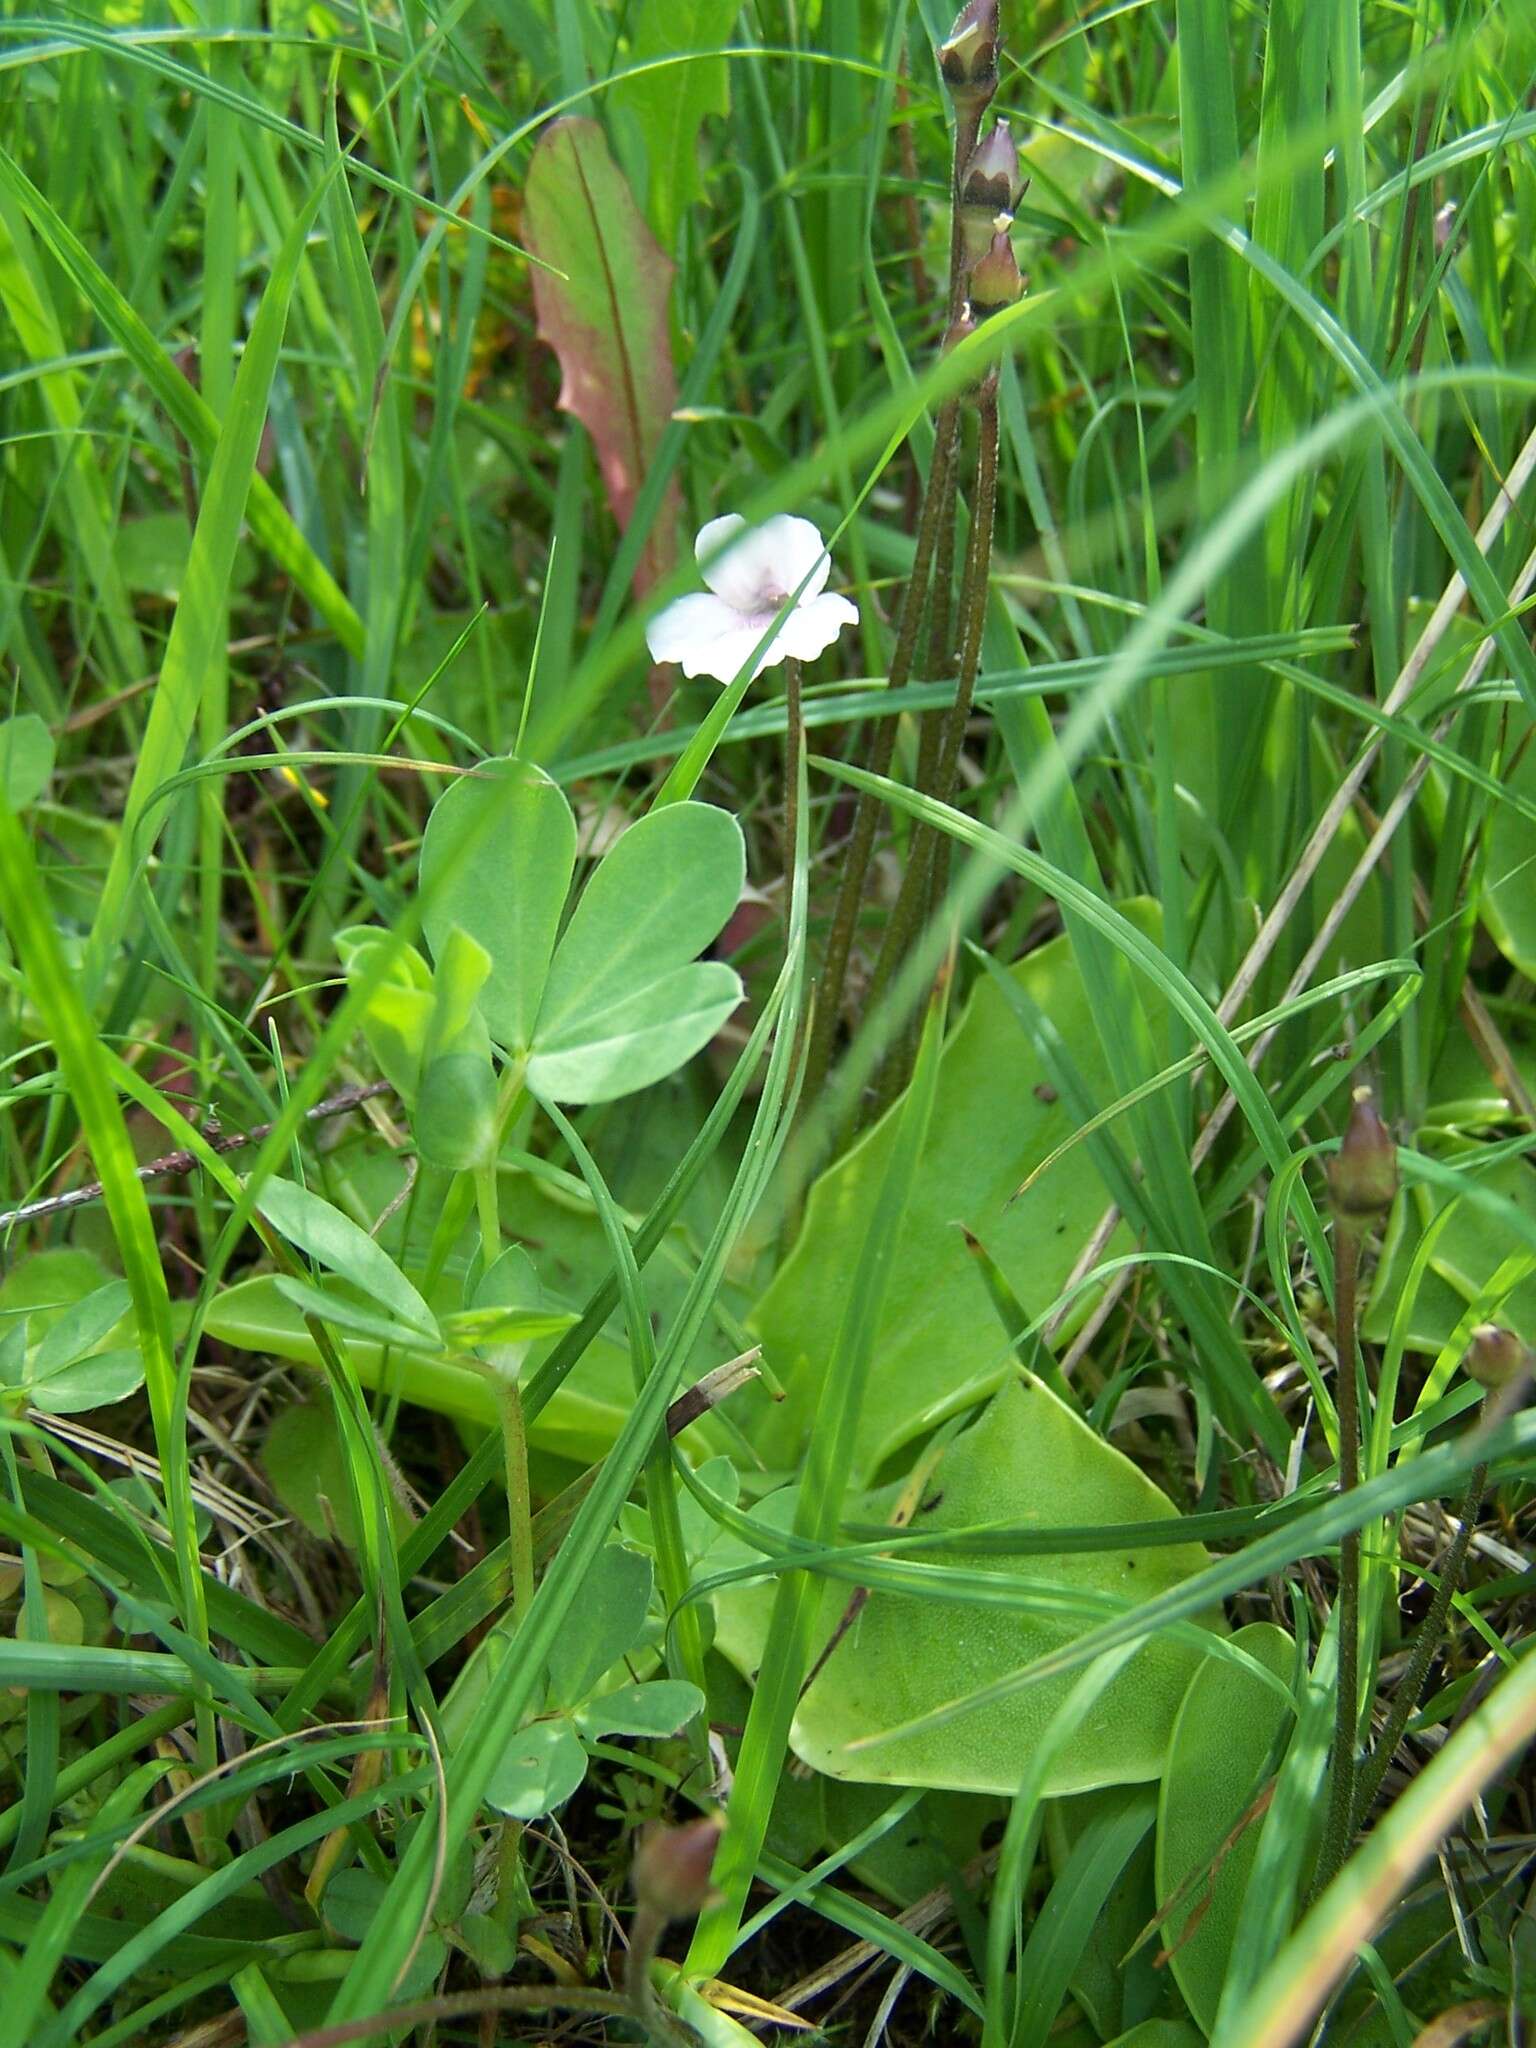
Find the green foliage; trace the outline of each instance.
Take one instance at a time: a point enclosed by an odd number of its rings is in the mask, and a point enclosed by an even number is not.
[[[1160,1796],[1157,1825],[1157,1881],[1162,1939],[1175,1977],[1195,2017],[1209,2035],[1220,2003],[1243,1899],[1257,1856],[1266,1767],[1273,1767],[1292,1720],[1285,1701],[1248,1670],[1210,1658],[1194,1673],[1174,1724]],[[1280,1679],[1288,1681],[1295,1659],[1295,1644],[1283,1631],[1265,1622],[1240,1630],[1232,1641]]]
[[[1324,2033],[1401,2048],[1481,1998],[1512,2008],[1531,1975],[1517,1763],[1536,1724],[1522,1545],[1536,1425],[1458,1373],[1471,1328],[1492,1317],[1536,1343],[1533,556],[1536,188],[1530,8],[1166,0],[1085,14],[1004,4],[998,95],[1031,177],[1013,232],[1030,291],[946,359],[951,105],[939,82],[952,1],[741,10],[710,0],[475,0],[449,8],[123,5],[18,12],[0,46],[0,1156],[5,1214],[0,1332],[0,2044],[156,2048],[234,2028],[271,2045],[377,2015],[392,2038],[533,2032],[731,2044],[798,2025],[1007,2048],[1246,2048]],[[814,519],[860,612],[860,643],[717,693],[645,662],[648,614],[695,584],[682,541],[719,513]],[[1441,1522],[1488,1463],[1482,1525],[1386,1790],[1321,1899],[1311,1865],[1335,1715],[1340,1544],[1361,1532],[1361,1734],[1403,1693],[1403,1632],[1444,1567]],[[995,367],[1001,446],[990,569],[897,648],[943,395]],[[1364,1267],[1362,1487],[1336,1492],[1337,1321],[1325,1158],[1364,1078],[1400,1139],[1401,1194]],[[712,1808],[733,1771],[713,1904],[648,1957],[626,1885],[642,1830]],[[981,533],[980,412],[963,407],[939,556]],[[846,986],[823,965],[858,801],[873,835]],[[934,770],[963,638],[980,665],[948,792]],[[885,980],[870,980],[908,871],[935,877]],[[818,2005],[807,1981],[854,1941],[873,1965]],[[797,1089],[814,1018],[831,1051],[825,1086]],[[609,1908],[639,1952],[621,1985]]]
[[[679,221],[688,207],[704,196],[698,165],[699,130],[707,116],[726,117],[730,111],[730,65],[720,52],[727,43],[739,11],[731,0],[646,0],[636,13],[630,47],[630,64],[638,67],[681,54],[693,54],[695,62],[665,65],[618,85],[613,96],[618,106],[631,111],[644,138],[650,165],[649,203],[652,222],[663,250],[674,248]]]
[[[1174,1544],[1043,1559],[1022,1585],[1003,1561],[956,1550],[946,1560],[956,1572],[977,1572],[971,1599],[937,1601],[884,1589],[872,1593],[799,1703],[791,1739],[799,1756],[830,1776],[868,1782],[940,1786],[969,1792],[1010,1793],[1070,1684],[1065,1678],[1039,1684],[997,1706],[967,1709],[967,1695],[1073,1640],[1088,1617],[1175,1586],[1207,1561],[1196,1544]],[[1174,1519],[1173,1504],[1039,1381],[1013,1375],[974,1424],[934,1462],[914,1518],[925,1532],[1007,1526],[1130,1524]],[[1097,1702],[1046,1784],[1051,1797],[1157,1776],[1197,1652],[1172,1644],[1148,1646]],[[745,1671],[756,1673],[764,1648],[762,1595],[719,1593],[718,1643]],[[833,1639],[850,1596],[835,1580],[824,1591],[814,1634],[820,1651]],[[864,1498],[858,1519],[881,1521],[892,1505],[890,1493]],[[999,1572],[1018,1596],[988,1600],[988,1576]],[[942,1709],[948,1717],[920,1730],[900,1732]]]
[[[44,721],[34,714],[28,713],[0,721],[0,782],[3,786],[5,801],[12,811],[22,811],[37,801],[47,789],[56,758],[55,742]]]
[[[877,1338],[880,1365],[865,1403],[858,1450],[858,1468],[867,1480],[906,1445],[998,1383],[1010,1368],[1010,1358],[961,1228],[975,1233],[1027,1312],[1038,1316],[1053,1304],[1108,1197],[1089,1151],[1079,1146],[1018,1192],[1073,1133],[1073,1117],[1044,1065],[1032,1055],[1001,992],[984,978],[976,986],[943,1052],[923,1163],[893,1253]],[[896,1132],[894,1115],[867,1133],[813,1187],[800,1237],[753,1313],[754,1327],[789,1399],[766,1413],[758,1441],[770,1464],[784,1470],[800,1454],[831,1359],[825,1340]],[[1086,1088],[1102,1093],[1106,1072],[1094,1054],[1090,1009],[1068,942],[1061,939],[1035,950],[1010,976],[1078,1052]]]
[[[613,1543],[599,1552],[583,1589],[580,1625],[554,1645],[546,1668],[542,1711],[509,1737],[488,1779],[484,1796],[490,1807],[512,1819],[533,1820],[565,1804],[582,1785],[589,1767],[589,1745],[614,1735],[659,1739],[677,1735],[705,1706],[704,1694],[684,1680],[626,1678],[636,1662],[651,1663],[655,1654],[648,1617],[655,1579],[649,1557]],[[512,1635],[503,1623],[476,1649],[445,1706],[445,1725],[454,1739],[465,1730],[511,1651]]]
[[[563,795],[541,770],[510,760],[463,778],[436,804],[422,848],[423,925],[439,957],[435,1001],[441,1011],[443,959],[471,944],[486,967],[472,991],[460,990],[450,1025],[437,1027],[413,994],[406,995],[421,1036],[424,1092],[428,1051],[463,1041],[473,1004],[536,1095],[564,1102],[603,1102],[662,1080],[707,1043],[742,1000],[741,980],[725,963],[694,960],[725,923],[741,894],[745,856],[740,828],[727,812],[704,804],[672,805],[635,823],[600,861],[557,943],[557,933],[575,862],[576,825]],[[378,945],[360,945],[350,937],[349,972],[366,973]],[[401,1011],[396,997],[382,1012],[386,1031]],[[436,1163],[480,1164],[480,1153]],[[457,1070],[447,1092],[463,1090]]]

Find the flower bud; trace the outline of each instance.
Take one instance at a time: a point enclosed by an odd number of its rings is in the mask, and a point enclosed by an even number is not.
[[[970,308],[967,304],[945,333],[941,353],[947,355],[977,331],[977,323]],[[996,388],[997,376],[996,366],[991,364],[978,380],[963,387],[958,395],[964,400],[974,402],[989,390]]]
[[[984,209],[989,216],[1015,212],[1026,183],[1021,171],[1018,153],[1008,119],[1000,118],[972,153],[962,172],[959,195],[962,205]]]
[[[987,251],[971,271],[967,291],[972,311],[978,323],[1018,302],[1025,288],[1025,281],[1018,265],[1007,229],[1010,224],[1008,216],[998,216]]]
[[[651,1826],[642,1837],[632,1867],[633,1885],[639,1907],[667,1921],[696,1917],[710,1898],[710,1872],[722,1832],[719,1822],[705,1817],[677,1827]]]
[[[947,354],[966,340],[976,332],[976,323],[968,307],[962,309],[960,316],[950,325],[943,338],[942,353]]]
[[[1012,215],[1004,213],[994,213],[981,208],[961,206],[958,210],[963,266],[968,275],[989,252],[994,234],[1011,230]]]
[[[998,86],[999,0],[969,0],[957,16],[949,37],[938,50],[942,76],[957,109],[977,115],[992,100]]]
[[[1507,1386],[1528,1368],[1530,1360],[1526,1348],[1513,1332],[1501,1326],[1489,1323],[1480,1325],[1474,1329],[1469,1347],[1463,1359],[1463,1367],[1471,1378],[1486,1389],[1496,1391]]]
[[[1334,1211],[1340,1218],[1363,1219],[1384,1214],[1396,1195],[1398,1184],[1396,1149],[1392,1136],[1380,1115],[1371,1088],[1362,1085],[1353,1092],[1351,1115],[1338,1151],[1327,1172]]]

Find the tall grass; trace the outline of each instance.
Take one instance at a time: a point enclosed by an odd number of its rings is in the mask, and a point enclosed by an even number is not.
[[[1535,1730],[1523,1548],[1534,1425],[1455,1377],[1478,1324],[1536,1343],[1535,978],[1531,437],[1536,379],[1536,16],[1519,0],[1005,3],[1001,90],[1032,179],[1014,229],[1029,293],[943,357],[950,112],[934,63],[948,2],[425,0],[54,6],[0,9],[0,706],[0,1157],[7,1228],[1,1295],[1,2044],[342,2041],[397,2005],[396,2039],[543,2039],[564,2004],[613,2040],[637,2038],[613,1953],[638,1831],[728,1799],[716,1894],[652,2030],[823,2022],[831,2039],[1108,2040],[1088,1989],[1096,1956],[1125,1978],[1125,2039],[1194,2039],[1176,1969],[1127,1959],[1115,1897],[1152,1900],[1146,1817],[1116,1810],[1073,1861],[1083,1803],[1045,1797],[1049,1767],[1139,1642],[1188,1641],[1214,1610],[1281,1622],[1298,1647],[1220,2006],[1201,2039],[1379,2041],[1517,2038],[1531,2011],[1524,1747]],[[314,1276],[259,1206],[274,1173],[316,1189],[438,1296],[463,1280],[473,1228],[463,1186],[425,1167],[359,1032],[377,988],[343,977],[336,934],[361,923],[416,937],[415,860],[430,804],[454,772],[518,739],[572,798],[589,849],[658,801],[703,798],[743,821],[752,889],[724,939],[750,1006],[684,1073],[626,1101],[514,1119],[500,1163],[501,1218],[571,1322],[526,1362],[538,1591],[511,1627],[503,1450],[467,1372],[275,1312],[262,1278]],[[1145,1606],[1081,1606],[1071,1644],[995,1687],[1075,1686],[1000,1826],[911,1911],[876,1850],[945,1820],[945,1791],[813,1827],[788,1747],[826,1589],[1004,1616],[1035,1612],[1034,1560],[1120,1544],[1124,1531],[906,1528],[886,1498],[1022,1360],[1165,1489],[1209,1567]],[[568,113],[595,120],[665,246],[677,400],[623,528],[538,327],[522,193],[538,136]],[[1013,1211],[945,1218],[924,1258],[978,1240],[975,1296],[895,1452],[868,1465],[862,1406],[901,1343],[885,1303],[932,1158],[948,1027],[985,994],[1010,1026],[969,1140],[980,1160],[1013,1084],[1072,1115],[1015,1177],[1071,1217],[1011,1264],[989,1245]],[[722,511],[815,519],[862,622],[810,676],[799,839],[783,844],[784,670],[728,693],[646,665],[645,615],[692,583],[690,535]],[[922,719],[954,695],[944,673],[885,688],[938,405],[995,366],[1002,451],[979,675],[953,803],[918,786]],[[706,1684],[715,1740],[604,1741],[558,1821],[494,1819],[483,1802],[562,1642],[599,1628],[593,1573],[611,1541],[657,1549],[666,1595],[635,1673]],[[1368,1748],[1445,1549],[1439,1509],[1486,1463],[1490,1482],[1441,1655],[1377,1812],[1320,1900],[1309,1893],[1335,1710],[1340,1542],[1362,1546],[1357,1733]],[[1394,1123],[1404,1190],[1363,1271],[1362,1484],[1338,1495],[1333,1246],[1320,1168],[1365,1077]],[[73,1419],[29,1398],[23,1356],[54,1314],[120,1275],[144,1389]],[[810,1365],[766,1342],[759,1386],[723,1395],[704,1437],[669,1408],[712,1367],[751,1351],[813,1264],[842,1185],[860,1201],[836,1321]],[[879,838],[843,1001],[818,978],[856,791],[879,797]],[[862,1000],[909,849],[935,833],[946,887],[876,1002]],[[710,1648],[716,1595],[771,1579],[770,1666],[751,1697]],[[826,1170],[891,1054],[918,1046],[915,1081],[864,1149]],[[659,76],[683,127],[661,156],[635,95]],[[798,1094],[817,1009],[835,1054],[825,1089]],[[788,1520],[755,1512],[770,1478],[808,1481]],[[708,1453],[733,1458],[742,1492],[700,1477]],[[859,765],[886,720],[890,774]],[[641,591],[650,549],[684,564]]]

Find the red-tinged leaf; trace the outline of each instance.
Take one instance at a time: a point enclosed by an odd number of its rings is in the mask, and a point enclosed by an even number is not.
[[[611,505],[621,526],[626,526],[677,399],[667,310],[674,267],[650,232],[595,120],[572,117],[553,122],[535,149],[526,186],[523,233],[531,251],[563,276],[537,269],[532,278],[540,335],[555,350],[564,373],[559,405],[582,421],[594,443]],[[636,572],[636,588],[642,591],[667,573],[675,559],[678,500],[674,487],[669,490]]]

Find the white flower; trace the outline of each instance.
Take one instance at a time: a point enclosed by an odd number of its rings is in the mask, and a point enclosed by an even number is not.
[[[709,675],[726,684],[740,673],[792,593],[800,594],[754,665],[753,676],[790,656],[811,661],[834,641],[845,625],[858,623],[858,609],[848,598],[824,592],[832,563],[814,523],[791,515],[777,515],[750,529],[737,514],[709,521],[697,536],[696,551],[709,592],[686,596],[663,609],[647,625],[647,642],[654,661],[681,663],[686,676]]]

